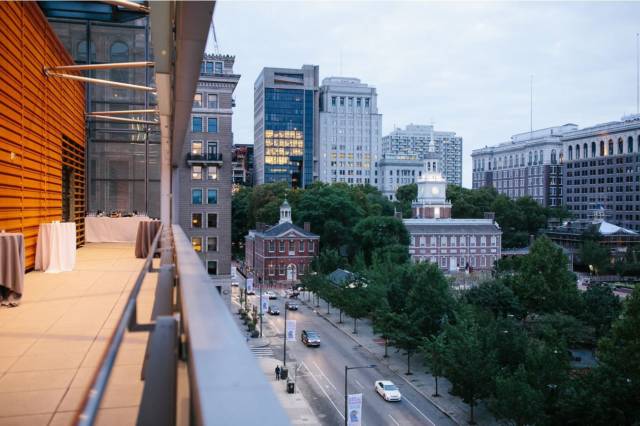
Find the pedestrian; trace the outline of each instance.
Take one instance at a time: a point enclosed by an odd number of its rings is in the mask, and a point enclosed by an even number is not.
[[[280,374],[281,370],[278,364],[275,369],[276,381],[280,380]]]

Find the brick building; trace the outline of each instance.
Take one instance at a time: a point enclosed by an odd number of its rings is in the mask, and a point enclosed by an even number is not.
[[[309,272],[311,262],[319,252],[319,236],[310,232],[308,223],[304,224],[304,229],[294,225],[291,221],[291,208],[286,199],[280,208],[280,220],[278,224],[266,229],[261,226],[256,230],[250,230],[245,239],[245,261],[247,272],[254,274],[258,281],[278,283],[293,283],[299,281],[300,277]]]

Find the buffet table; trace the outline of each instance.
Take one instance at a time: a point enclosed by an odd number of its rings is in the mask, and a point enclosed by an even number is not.
[[[135,243],[138,229],[138,223],[150,220],[148,216],[118,217],[119,218],[103,217],[97,217],[87,216],[85,219],[85,241],[89,243],[120,242]]]
[[[23,234],[17,233],[8,233],[2,232],[0,235],[0,305],[17,306],[21,297],[23,292],[25,263],[24,244],[24,239]]]
[[[37,241],[35,263],[35,269],[54,273],[66,271],[72,271],[75,265],[76,257],[76,224],[73,222],[40,223]]]

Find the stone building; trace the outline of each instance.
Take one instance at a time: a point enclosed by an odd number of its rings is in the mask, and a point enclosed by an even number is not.
[[[417,179],[418,195],[412,206],[413,218],[402,220],[411,237],[409,252],[413,261],[418,262],[428,261],[438,264],[442,270],[452,273],[464,269],[468,271],[483,271],[490,270],[501,255],[501,231],[497,223],[492,219],[451,219],[451,205],[446,199],[446,182],[441,173],[437,171],[430,171],[425,167],[421,177]]]
[[[280,207],[280,220],[278,224],[268,228],[261,225],[255,230],[251,230],[245,238],[245,272],[252,273],[259,281],[280,284],[298,282],[302,276],[310,271],[310,265],[313,259],[319,252],[319,236],[311,233],[309,223],[305,223],[302,229],[291,222],[291,208],[286,199]]]

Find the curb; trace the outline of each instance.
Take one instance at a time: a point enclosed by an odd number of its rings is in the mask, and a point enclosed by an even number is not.
[[[430,397],[412,383],[401,374],[391,368],[390,364],[385,364],[389,370],[393,371],[398,376],[402,379],[417,392],[420,394],[435,406],[440,412],[453,421],[456,425],[461,426],[460,422],[444,409]],[[339,330],[352,339],[358,346],[363,348],[369,352],[375,358],[384,363],[384,360],[368,348],[360,343],[355,337],[345,331],[319,311],[315,310],[316,314],[321,317],[335,328]],[[313,306],[309,306],[305,301],[301,302],[308,307],[314,308]]]

